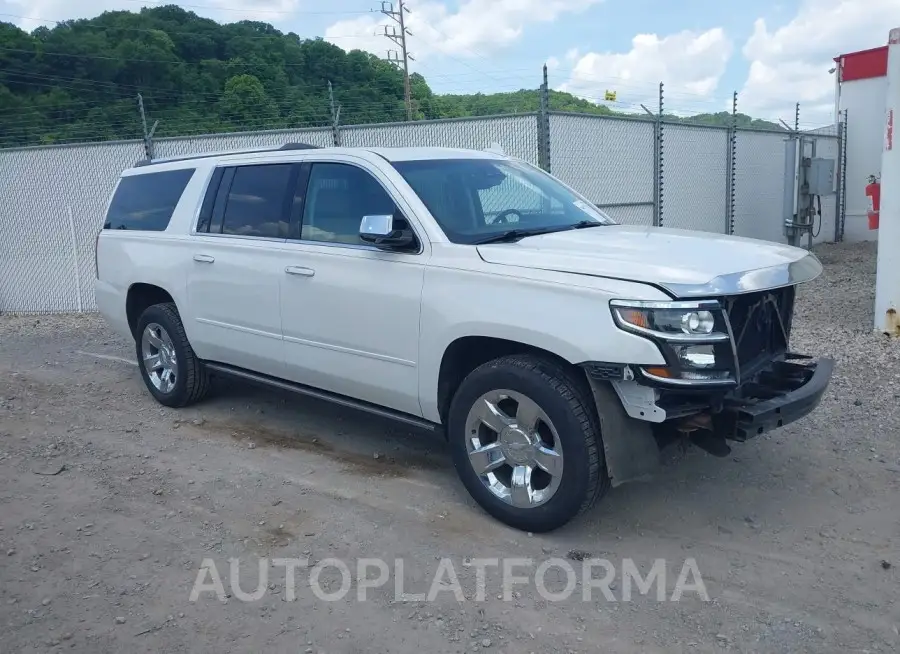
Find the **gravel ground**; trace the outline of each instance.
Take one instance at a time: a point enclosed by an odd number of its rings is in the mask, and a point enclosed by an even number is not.
[[[131,346],[110,334],[96,316],[0,316],[0,652],[158,652],[542,652],[900,652],[897,566],[900,562],[900,411],[900,344],[871,332],[875,249],[865,244],[819,247],[827,274],[802,290],[795,325],[794,349],[837,359],[835,378],[820,408],[806,419],[736,448],[723,460],[692,449],[652,482],[615,488],[595,510],[553,534],[529,536],[506,528],[478,511],[456,479],[442,441],[365,416],[267,389],[219,383],[212,398],[197,407],[173,412],[154,403],[136,374]],[[363,556],[388,561],[390,582],[359,597],[357,585],[337,601],[322,601],[311,591],[307,569],[297,571],[295,599],[288,601],[284,568],[270,568],[262,598],[242,602],[240,593],[255,590],[259,558],[308,557],[312,564],[334,557],[352,567]],[[550,557],[561,557],[579,570],[581,558],[600,557],[616,567],[611,602],[597,591],[586,601],[580,579],[572,596],[552,602],[537,592],[534,569]],[[679,602],[657,600],[656,591],[624,598],[626,558],[646,574],[657,558],[667,561],[666,600],[687,557],[695,559],[710,601],[687,589]],[[534,565],[514,570],[527,578],[504,600],[498,569],[487,568],[484,599],[476,598],[477,574],[465,561],[492,557],[528,557]],[[426,593],[446,557],[465,595],[442,592],[432,601],[401,601],[395,583],[408,593]],[[206,592],[190,600],[204,558],[214,563],[229,597]],[[337,570],[325,567],[318,587],[332,593],[342,585]],[[227,562],[234,556],[242,569],[237,590]],[[547,573],[546,587],[556,592],[565,578]]]

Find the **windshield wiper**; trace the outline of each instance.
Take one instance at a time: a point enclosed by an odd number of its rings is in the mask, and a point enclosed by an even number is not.
[[[495,243],[514,242],[526,237],[544,234],[561,231],[567,229],[567,226],[560,227],[557,226],[548,228],[522,229],[511,229],[495,234],[490,235],[471,242],[476,245]]]
[[[581,229],[593,227],[605,226],[605,223],[591,220],[583,220],[573,224],[531,229],[522,229],[520,228],[507,230],[499,233],[486,236],[478,240],[472,242],[477,245],[492,243],[514,242],[526,237],[564,231],[572,229]]]

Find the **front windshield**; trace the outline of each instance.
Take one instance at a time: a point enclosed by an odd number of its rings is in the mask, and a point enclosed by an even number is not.
[[[441,159],[395,162],[394,166],[421,199],[451,241],[457,243],[476,243],[511,230],[530,232],[559,231],[592,224],[613,224],[612,220],[598,209],[584,201],[552,177],[540,170],[519,161],[491,159]]]

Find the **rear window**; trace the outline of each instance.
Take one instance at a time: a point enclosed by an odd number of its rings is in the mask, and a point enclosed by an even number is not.
[[[120,181],[109,208],[104,225],[104,229],[151,231],[163,231],[167,228],[176,206],[184,190],[196,170],[191,168],[143,174],[124,177]]]

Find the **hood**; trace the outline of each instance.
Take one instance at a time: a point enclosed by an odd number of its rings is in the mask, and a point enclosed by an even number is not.
[[[737,294],[801,283],[815,278],[822,272],[822,266],[814,255],[800,248],[760,240],[688,230],[620,225],[609,225],[527,237],[517,242],[480,245],[476,247],[483,260],[492,264],[533,268],[646,283],[662,288],[675,297],[702,297]]]

